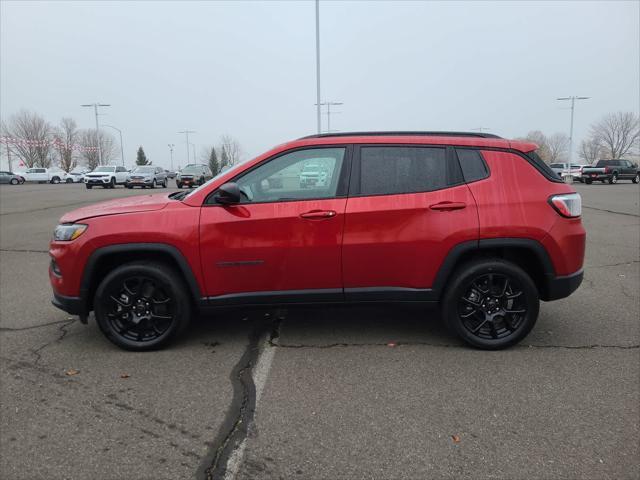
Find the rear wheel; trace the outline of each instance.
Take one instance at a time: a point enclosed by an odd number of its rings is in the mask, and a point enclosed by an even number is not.
[[[51,183],[54,184],[59,184],[60,182],[60,178],[56,176],[55,176],[51,179]]]
[[[176,185],[178,189],[181,189],[182,187],[182,183],[178,182],[176,182]]]
[[[67,178],[66,181],[66,183],[73,183],[73,179],[71,178]]]
[[[115,188],[116,183],[115,178],[112,177],[108,185],[108,188],[112,189]]]
[[[589,185],[593,184],[592,183],[592,180],[590,179],[585,179],[585,183]]]
[[[639,173],[633,178],[632,182],[636,184],[638,184],[640,181],[640,173]]]
[[[97,289],[94,302],[95,316],[100,329],[110,341],[124,349],[142,351],[160,348],[172,341],[187,326],[190,316],[190,301],[184,284],[173,270],[162,264],[143,262],[134,262],[118,267],[108,274]]]
[[[613,173],[611,177],[609,179],[609,184],[616,184],[618,179],[618,175],[617,173]]]
[[[155,188],[154,189],[157,187],[157,183],[155,179],[154,179],[152,183],[151,188]]]
[[[168,182],[166,178],[163,181],[162,186],[163,188],[167,188],[167,184]]]
[[[539,309],[539,296],[535,285],[529,276],[518,266],[498,258],[473,261],[464,265],[457,270],[448,285],[443,301],[443,316],[449,328],[467,343],[477,348],[491,350],[506,348],[519,342],[530,332],[537,320]]]

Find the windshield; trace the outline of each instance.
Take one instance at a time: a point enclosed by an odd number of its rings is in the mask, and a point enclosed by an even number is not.
[[[133,170],[132,173],[152,173],[155,171],[155,167],[143,166],[139,167],[138,167]]]
[[[549,166],[552,168],[563,168],[564,166],[564,164],[560,163],[554,163]]]
[[[203,167],[200,167],[195,166],[191,167],[186,167],[179,173],[184,174],[201,174],[203,171]]]
[[[113,172],[115,168],[115,167],[104,166],[100,166],[95,169],[94,172]]]
[[[242,162],[237,164],[230,168],[220,172],[215,176],[197,188],[187,193],[185,196],[177,198],[177,199],[181,200],[185,199],[189,197],[196,192],[207,187],[209,185],[224,175],[230,172],[233,173],[237,172],[242,165],[247,162]],[[172,197],[175,198],[177,197]]]

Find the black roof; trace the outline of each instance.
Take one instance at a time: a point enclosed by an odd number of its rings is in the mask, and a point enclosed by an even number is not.
[[[462,132],[440,131],[367,131],[363,132],[348,132],[328,133],[316,134],[303,137],[299,139],[334,137],[359,136],[440,136],[463,137],[490,138],[494,138],[499,139],[500,137],[494,134],[477,132]]]

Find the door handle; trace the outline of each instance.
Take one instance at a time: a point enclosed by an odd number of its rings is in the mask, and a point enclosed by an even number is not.
[[[466,203],[462,202],[453,202],[446,201],[438,203],[429,206],[429,208],[433,210],[446,211],[458,210],[466,208]]]
[[[311,219],[325,219],[334,217],[336,214],[336,212],[331,210],[314,210],[300,214],[300,218]]]

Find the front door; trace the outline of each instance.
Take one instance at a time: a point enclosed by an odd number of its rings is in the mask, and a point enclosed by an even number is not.
[[[206,294],[212,304],[267,303],[342,299],[341,247],[346,201],[348,160],[346,147],[323,147],[290,151],[268,160],[235,179],[242,193],[242,201],[237,205],[223,206],[209,201],[202,207],[200,225],[200,243],[203,274],[205,278]]]

